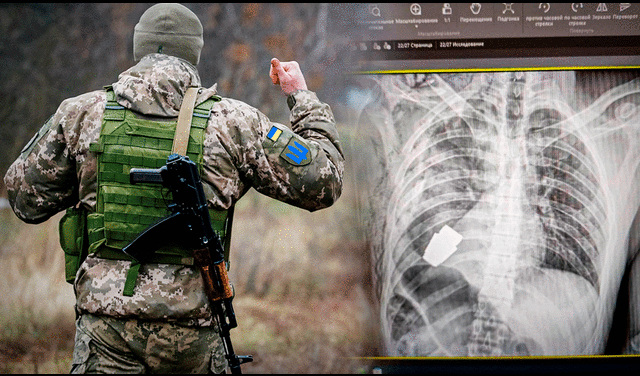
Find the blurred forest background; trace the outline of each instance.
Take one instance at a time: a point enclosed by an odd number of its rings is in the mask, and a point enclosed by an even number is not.
[[[243,366],[244,373],[346,373],[370,371],[359,357],[379,355],[376,321],[371,294],[369,256],[359,228],[355,205],[356,177],[351,165],[351,156],[359,149],[355,129],[359,110],[367,96],[363,84],[348,72],[352,64],[348,53],[349,25],[342,21],[351,9],[337,4],[184,4],[198,15],[204,27],[205,43],[198,68],[204,87],[217,83],[220,95],[241,99],[261,110],[274,121],[288,124],[288,110],[283,94],[268,80],[269,59],[298,60],[310,88],[333,108],[347,160],[343,197],[331,208],[312,214],[251,192],[237,206],[233,229],[230,276],[238,294],[234,303],[240,326],[231,332],[237,354],[254,354],[254,362]],[[116,81],[119,73],[133,65],[132,48],[133,27],[150,4],[103,3],[55,4],[0,4],[0,176],[4,174],[21,149],[64,99],[97,89]],[[0,373],[66,373],[70,369],[74,333],[73,288],[64,282],[64,262],[57,235],[58,215],[40,225],[26,225],[18,220],[6,204],[6,188],[0,183],[0,304]]]

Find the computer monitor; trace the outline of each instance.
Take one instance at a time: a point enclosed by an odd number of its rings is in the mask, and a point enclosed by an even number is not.
[[[352,73],[361,79],[370,99],[362,111],[355,142],[360,210],[372,255],[384,357],[562,356],[635,353],[640,351],[640,314],[638,310],[640,261],[633,262],[639,247],[640,159],[640,3],[373,3],[344,6],[345,25],[352,24]]]
[[[640,66],[640,5],[632,3],[607,4],[603,3],[437,3],[377,4],[362,4],[348,13],[354,18],[351,22],[356,29],[353,47],[359,54],[360,70],[375,73],[500,71],[523,69],[595,69]]]

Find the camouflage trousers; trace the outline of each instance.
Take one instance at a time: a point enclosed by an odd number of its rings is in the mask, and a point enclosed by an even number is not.
[[[111,317],[83,314],[76,320],[76,334],[71,373],[223,373],[226,369],[226,361],[222,341],[214,327],[188,327],[169,322],[128,319],[119,319]]]

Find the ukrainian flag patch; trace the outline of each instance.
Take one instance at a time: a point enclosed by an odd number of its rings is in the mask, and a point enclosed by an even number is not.
[[[272,127],[267,135],[267,138],[274,142],[276,142],[282,133],[282,130],[274,126],[272,126]]]

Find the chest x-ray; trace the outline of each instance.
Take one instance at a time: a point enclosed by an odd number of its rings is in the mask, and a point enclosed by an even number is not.
[[[370,135],[361,154],[368,181],[363,185],[361,202],[372,251],[384,356],[462,356],[577,355],[602,353],[606,344],[623,273],[635,253],[636,214],[640,205],[640,83],[636,71],[586,72],[563,71],[382,75],[369,77],[376,83],[375,95],[361,116],[358,135]]]

